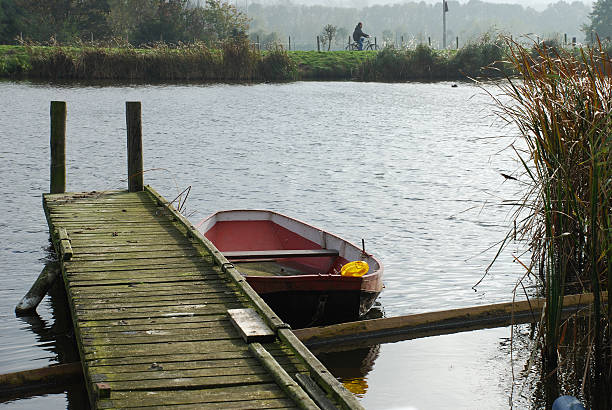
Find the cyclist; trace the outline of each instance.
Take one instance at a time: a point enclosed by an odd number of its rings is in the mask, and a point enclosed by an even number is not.
[[[363,50],[363,43],[365,37],[369,38],[370,36],[362,31],[363,26],[362,22],[359,22],[356,26],[352,36],[354,41],[358,43],[358,50]]]

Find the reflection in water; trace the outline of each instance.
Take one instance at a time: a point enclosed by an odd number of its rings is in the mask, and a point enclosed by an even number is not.
[[[347,389],[360,398],[364,397],[368,389],[368,383],[367,378],[368,374],[373,368],[380,351],[380,345],[376,344],[368,347],[352,348],[349,346],[326,346],[319,349],[310,349],[315,353],[317,357]],[[377,301],[372,308],[363,318],[364,320],[381,318],[385,316],[383,306]]]
[[[324,366],[328,368],[334,375],[338,379],[343,383],[346,388],[358,397],[363,398],[368,389],[367,375],[373,369],[375,361],[379,354],[380,349],[380,345],[375,345],[367,348],[340,350],[335,350],[332,352],[316,352],[317,356]]]
[[[17,316],[17,320],[23,323],[22,329],[26,329],[36,334],[37,344],[47,351],[52,353],[56,362],[61,364],[77,362],[80,360],[64,286],[61,279],[55,282],[48,292],[52,316],[51,320],[45,320],[35,311],[29,314]],[[65,392],[68,400],[68,409],[89,409],[89,402],[84,382],[82,375],[75,379],[71,378],[67,385],[40,386],[33,389],[29,389],[25,392],[17,392],[13,395],[5,397],[0,402]],[[48,248],[48,259],[52,260],[54,256],[52,250]]]

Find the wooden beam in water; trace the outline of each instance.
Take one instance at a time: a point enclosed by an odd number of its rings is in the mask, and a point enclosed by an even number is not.
[[[368,346],[375,344],[405,340],[428,336],[440,335],[487,328],[508,326],[513,324],[532,323],[540,321],[545,302],[541,297],[530,300],[464,308],[410,315],[353,322],[294,330],[295,335],[310,348],[329,350],[329,346],[334,345],[340,350],[346,350],[347,346],[353,347]],[[567,317],[593,304],[593,293],[564,296],[563,307],[563,315]],[[602,300],[607,302],[607,292],[602,292]]]
[[[0,374],[0,397],[11,399],[28,397],[32,394],[37,394],[49,390],[56,391],[55,387],[59,387],[63,390],[67,384],[74,383],[82,379],[82,371],[81,362],[75,362],[73,363],[54,365],[42,368],[16,372],[4,374]],[[4,401],[0,398],[0,402]]]

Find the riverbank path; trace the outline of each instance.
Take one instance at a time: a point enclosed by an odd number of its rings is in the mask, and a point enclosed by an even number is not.
[[[333,377],[251,288],[231,264],[170,204],[149,186],[140,192],[122,191],[48,194],[43,195],[43,203],[55,249],[61,262],[63,276],[92,409],[129,408],[199,409],[276,408],[361,408],[359,402]],[[232,312],[247,313],[246,323],[232,316]]]

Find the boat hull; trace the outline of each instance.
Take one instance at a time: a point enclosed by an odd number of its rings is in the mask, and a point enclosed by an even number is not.
[[[356,320],[371,308],[383,287],[382,280],[383,266],[375,257],[347,241],[300,221],[275,212],[262,210],[218,211],[196,226],[230,261],[243,274],[250,285],[282,319],[294,328]],[[341,266],[355,260],[367,261],[369,272],[360,277],[348,277],[340,275]]]
[[[371,309],[378,295],[378,292],[353,291],[342,291],[330,290],[328,291],[295,291],[268,293],[260,294],[263,299],[280,318],[295,329],[320,325],[325,325],[357,320]]]

